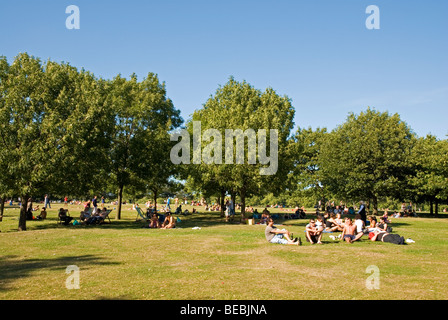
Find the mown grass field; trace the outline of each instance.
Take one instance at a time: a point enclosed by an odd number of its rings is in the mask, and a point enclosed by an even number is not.
[[[27,221],[27,232],[17,232],[19,210],[7,208],[0,224],[0,300],[100,299],[203,300],[209,299],[228,300],[298,300],[309,299],[318,300],[357,299],[361,300],[380,299],[447,299],[448,295],[448,231],[448,219],[443,215],[439,218],[412,218],[392,219],[393,231],[413,240],[417,243],[401,246],[370,241],[364,236],[360,242],[350,244],[332,241],[326,233],[322,245],[311,245],[306,242],[301,246],[286,246],[267,243],[264,236],[264,226],[227,223],[215,212],[202,212],[185,217],[175,230],[143,229],[144,222],[136,222],[136,213],[125,205],[121,220],[115,220],[115,213],[111,214],[112,223],[98,226],[64,226],[56,224],[56,211],[61,205],[53,205],[45,221]],[[71,265],[79,267],[80,289],[66,289],[66,268]],[[278,220],[286,227],[304,240],[304,231],[307,220]],[[380,289],[368,289],[365,282],[371,274],[365,271],[372,265],[378,267]],[[69,206],[71,216],[78,217],[81,206]]]

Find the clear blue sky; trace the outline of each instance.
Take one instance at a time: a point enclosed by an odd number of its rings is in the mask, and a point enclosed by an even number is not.
[[[18,52],[25,52],[45,60],[63,61],[92,72],[97,76],[109,79],[120,73],[126,77],[135,72],[141,79],[149,72],[157,73],[161,81],[166,83],[168,94],[185,119],[204,104],[210,95],[231,76],[240,81],[245,80],[258,89],[273,88],[280,94],[290,97],[296,110],[295,124],[301,127],[325,127],[331,129],[344,122],[349,112],[358,113],[370,106],[378,110],[399,114],[420,137],[431,133],[444,140],[448,132],[448,0],[289,0],[245,0],[231,1],[201,0],[164,1],[70,0],[18,0],[0,2],[0,55],[5,55],[11,63]],[[68,30],[65,25],[67,5],[76,4],[80,10],[80,30]],[[364,24],[369,15],[365,12],[368,5],[377,5],[380,10],[380,30],[368,30]]]

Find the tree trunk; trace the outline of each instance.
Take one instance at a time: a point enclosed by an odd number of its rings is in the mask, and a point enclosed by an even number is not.
[[[378,199],[375,195],[373,196],[372,197],[373,211],[373,215],[377,215],[378,213]]]
[[[224,217],[225,215],[225,208],[224,210],[225,202],[225,190],[223,189],[221,189],[220,204],[221,217]]]
[[[236,214],[235,207],[236,209],[236,193],[235,191],[231,191],[231,198],[233,205],[233,213],[235,214],[230,216],[230,220],[233,221],[234,217]]]
[[[435,215],[437,218],[438,214],[439,202],[437,198],[435,198]]]
[[[26,217],[27,205],[29,197],[30,196],[26,195],[21,197],[22,202],[21,205],[19,220],[18,231],[26,231]]]
[[[246,200],[245,201],[246,195],[246,190],[244,186],[240,191],[241,203],[241,215],[240,222],[243,223],[244,223],[245,218],[245,214]]]
[[[123,191],[124,187],[123,185],[120,185],[118,191],[118,207],[116,216],[116,220],[120,220],[121,218],[122,200]]]
[[[433,215],[434,214],[433,207],[433,202],[431,198],[430,201],[430,215]]]
[[[0,222],[1,222],[3,217],[4,211],[4,207],[6,199],[6,196],[2,196],[1,200],[0,209]]]
[[[326,211],[326,201],[325,192],[323,187],[319,187],[321,188],[321,203],[320,210],[324,212]]]
[[[154,213],[157,213],[157,206],[158,190],[156,189],[151,190],[153,191],[154,201]]]

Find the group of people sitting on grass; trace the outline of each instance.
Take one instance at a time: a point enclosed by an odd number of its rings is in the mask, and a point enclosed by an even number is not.
[[[285,219],[304,219],[306,218],[306,214],[304,210],[300,208],[296,207],[293,212],[294,213],[288,214],[284,214],[283,217]],[[259,222],[259,224],[267,224],[267,221],[270,216],[271,218],[271,216],[270,211],[265,207],[261,214]],[[256,208],[253,216],[254,218],[258,218],[258,212]],[[280,216],[275,214],[272,218],[275,218],[275,216]]]
[[[355,220],[347,216],[343,221],[339,213],[335,215],[331,214],[328,218],[328,214],[324,215],[325,216],[319,215],[316,220],[311,218],[305,229],[307,240],[312,244],[321,244],[322,235],[326,232],[341,232],[340,236],[330,236],[331,239],[344,241],[348,243],[352,243],[359,240],[365,235],[367,235],[371,241],[380,241],[403,245],[409,242],[414,242],[410,239],[405,240],[403,236],[393,233],[387,215],[380,217],[380,222],[377,222],[376,216],[369,216],[369,224],[367,227],[360,214],[355,215]]]
[[[150,213],[149,226],[148,225],[149,228],[170,229],[176,228],[176,224],[177,220],[176,217],[173,216],[170,211],[166,211],[164,215],[156,214],[158,213],[152,212]]]
[[[85,206],[85,207],[84,211],[81,211],[80,216],[80,223],[83,224],[90,225],[97,224],[101,224],[108,216],[111,211],[104,207],[101,209],[96,206],[94,207],[92,211],[90,211],[90,206]],[[60,214],[63,209],[61,208],[60,210]],[[67,208],[66,211],[68,212]]]
[[[411,238],[406,239],[398,234],[393,233],[387,215],[381,217],[378,223],[375,216],[370,216],[368,227],[363,220],[361,215],[357,214],[354,219],[347,216],[343,220],[340,213],[336,214],[325,213],[325,215],[318,215],[317,218],[311,218],[305,228],[305,232],[306,240],[312,244],[322,244],[322,237],[324,233],[342,232],[339,236],[329,235],[332,240],[341,240],[350,243],[360,240],[365,234],[372,241],[379,241],[402,245],[415,242]],[[266,219],[267,225],[265,231],[265,235],[268,242],[284,244],[300,245],[301,241],[300,237],[294,239],[291,233],[285,229],[278,230],[274,225],[274,219],[270,216]]]

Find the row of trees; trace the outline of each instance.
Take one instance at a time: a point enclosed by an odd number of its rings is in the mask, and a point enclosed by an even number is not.
[[[350,114],[345,122],[329,133],[326,129],[308,130],[299,129],[295,136],[297,160],[294,172],[291,177],[293,182],[299,181],[298,189],[294,189],[297,194],[312,194],[315,199],[322,199],[321,203],[325,204],[325,199],[341,199],[345,202],[364,200],[370,203],[375,214],[378,210],[378,200],[392,199],[417,203],[429,202],[431,214],[435,203],[437,213],[438,203],[448,203],[448,140],[438,140],[435,136],[418,137],[405,122],[401,120],[398,114],[382,113],[369,108],[358,115]]]
[[[239,83],[231,79],[226,85],[218,90],[215,95],[209,99],[202,109],[195,112],[193,119],[207,123],[207,127],[218,128],[222,131],[227,128],[275,128],[279,130],[279,170],[275,176],[262,177],[256,174],[256,166],[247,164],[227,167],[223,165],[188,165],[196,168],[187,172],[191,190],[200,190],[207,196],[213,194],[223,201],[224,194],[239,195],[241,204],[241,213],[243,217],[247,197],[253,205],[258,205],[263,197],[270,196],[271,204],[281,203],[293,206],[303,203],[305,199],[312,199],[314,205],[320,202],[323,210],[328,199],[338,199],[347,204],[354,203],[359,204],[360,199],[366,201],[375,215],[378,211],[380,201],[384,203],[390,200],[430,204],[430,213],[437,212],[439,203],[448,204],[448,140],[438,140],[435,136],[418,137],[406,123],[396,114],[383,113],[369,108],[358,115],[351,113],[344,123],[330,132],[326,128],[308,129],[299,128],[295,133],[291,133],[294,110],[286,97],[279,97],[270,89],[263,93],[256,90],[246,83]],[[262,101],[269,101],[268,105],[263,105]]]
[[[169,131],[179,126],[182,122],[180,111],[175,109],[171,100],[167,98],[165,84],[160,83],[156,75],[150,73],[140,82],[134,74],[128,80],[118,75],[112,80],[98,79],[85,70],[78,70],[66,63],[46,62],[24,53],[18,55],[10,65],[4,57],[0,58],[0,139],[2,146],[0,150],[0,192],[4,201],[6,196],[19,195],[23,201],[19,221],[19,230],[26,230],[26,205],[29,197],[49,193],[62,196],[67,195],[87,198],[96,193],[104,194],[112,190],[118,196],[119,204],[117,218],[121,217],[121,202],[124,188],[159,190],[174,172],[169,164],[169,150],[164,147],[169,138]]]
[[[448,200],[448,142],[431,136],[417,137],[399,115],[378,112],[369,108],[358,115],[350,114],[345,122],[331,132],[320,128],[315,130],[299,128],[294,134],[294,109],[289,98],[278,94],[271,88],[261,91],[244,81],[239,82],[232,78],[215,92],[184,126],[190,135],[194,137],[194,122],[201,121],[201,133],[212,131],[224,138],[227,128],[240,131],[268,129],[266,141],[270,141],[270,129],[275,129],[278,136],[275,150],[269,145],[257,144],[255,153],[247,143],[243,143],[245,157],[242,164],[196,161],[175,165],[170,157],[172,148],[179,141],[171,141],[170,136],[184,125],[180,113],[167,96],[166,87],[155,74],[150,73],[140,82],[134,74],[127,79],[118,74],[113,80],[101,79],[84,70],[78,70],[66,63],[46,62],[25,53],[18,55],[10,65],[4,57],[0,58],[0,191],[3,199],[7,196],[18,195],[23,199],[18,230],[26,230],[25,208],[28,197],[50,193],[54,195],[87,198],[94,194],[112,194],[118,198],[117,220],[121,218],[122,194],[151,195],[156,203],[161,190],[175,191],[180,181],[184,190],[193,191],[204,197],[218,197],[223,209],[225,196],[238,197],[242,205],[241,214],[243,218],[246,199],[264,196],[268,194],[294,199],[312,198],[316,201],[334,197],[346,201],[370,200],[375,211],[378,207],[378,200],[388,196],[398,200],[426,201],[437,204]],[[224,155],[226,140],[217,140],[217,135],[201,136],[201,144],[191,140],[188,154],[179,155],[183,159],[196,159],[195,151],[217,160]],[[259,170],[268,166],[259,155],[262,148],[272,157],[276,155],[276,174],[262,175]]]

